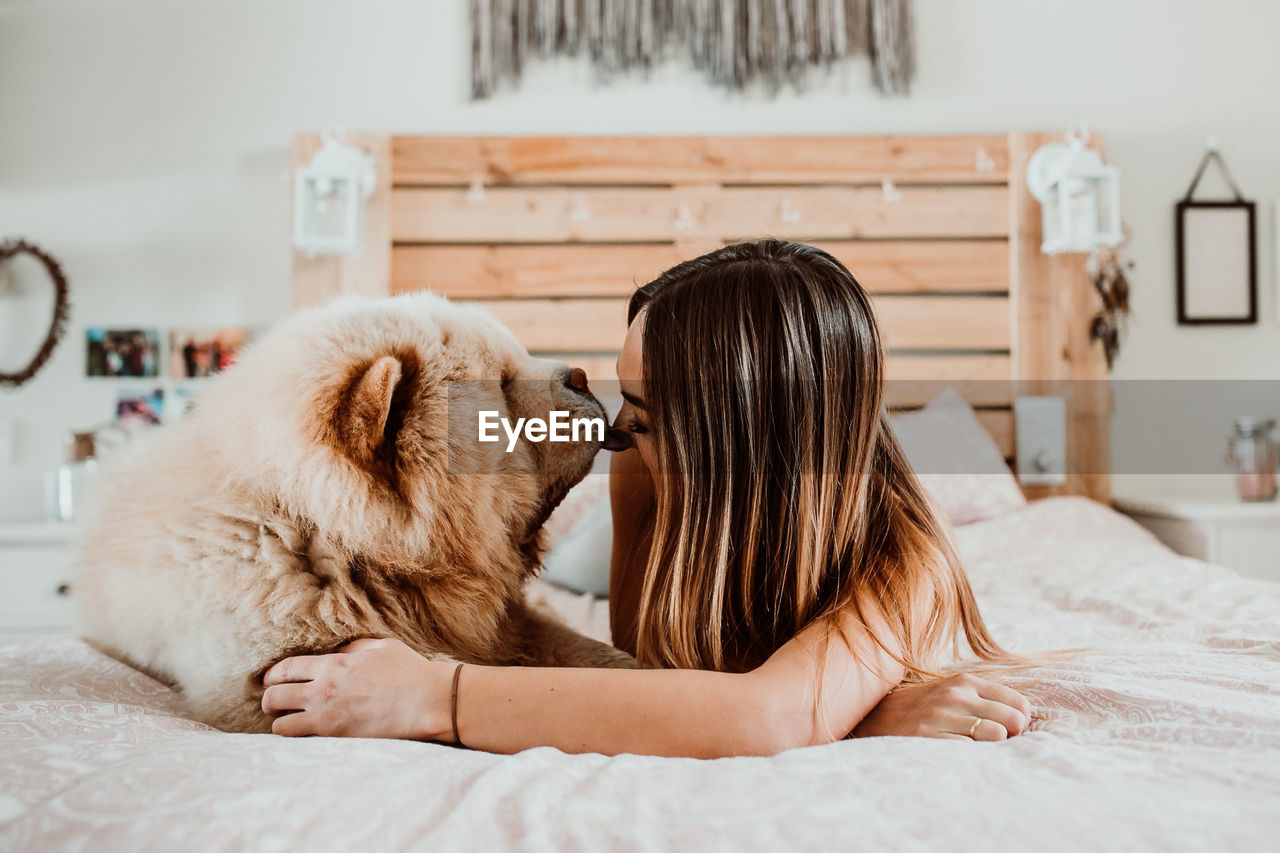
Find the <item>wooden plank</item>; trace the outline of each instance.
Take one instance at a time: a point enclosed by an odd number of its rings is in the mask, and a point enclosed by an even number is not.
[[[585,371],[594,390],[601,394],[617,393],[616,386],[610,389],[609,384],[617,382],[616,365],[618,352],[583,354],[585,353],[559,352],[534,352],[538,356],[556,359],[572,366],[581,368]]]
[[[948,388],[955,388],[972,406],[1007,407],[1012,403],[1013,386],[1009,379],[1010,358],[1006,355],[949,354],[928,356],[889,355],[886,366],[886,404],[891,408],[917,408],[926,404]],[[616,380],[616,351],[593,353],[552,351],[535,353],[541,356],[553,358],[584,369],[592,381],[611,382]]]
[[[1003,296],[957,297],[945,296],[902,296],[889,295],[875,297],[874,304],[884,347],[889,350],[921,350],[1008,349],[1010,338],[1008,298]]]
[[[531,137],[397,136],[393,142],[394,179],[397,184],[466,184],[478,173],[490,184],[573,183],[654,185],[694,182],[711,183],[800,183],[877,182],[886,175],[899,182],[1003,182],[1008,168],[1005,136],[961,135],[953,136],[770,137],[754,136],[710,137]]]
[[[519,243],[696,241],[745,239],[767,235],[808,241],[842,239],[1005,237],[1008,232],[1007,188],[991,186],[901,187],[899,201],[886,201],[880,189],[848,187],[792,188],[652,188],[610,189],[517,188],[489,190],[482,201],[469,201],[465,190],[430,188],[402,188],[392,191],[392,236],[396,242]]]
[[[933,350],[996,349],[1007,348],[1009,340],[1007,297],[883,296],[874,301],[883,339],[887,349]],[[566,352],[610,352],[618,350],[625,335],[626,301],[621,299],[513,299],[476,303],[490,311],[512,329],[518,339],[531,351]]]
[[[1049,134],[1014,134],[1010,136],[1011,161],[1011,182],[1009,198],[1011,279],[1017,283],[1012,302],[1014,333],[1012,350],[1015,376],[1020,379],[1053,380],[1066,378],[1066,366],[1062,358],[1065,328],[1058,320],[1058,295],[1055,279],[1059,264],[1056,259],[1041,252],[1041,206],[1026,187],[1025,172],[1030,156],[1042,145],[1055,140]]]
[[[490,312],[511,329],[515,336],[529,351],[548,352],[612,352],[620,349],[626,330],[626,308],[624,299],[521,299],[474,303]]]
[[[862,286],[872,292],[888,293],[975,292],[1006,292],[1009,288],[1009,247],[1005,241],[942,241],[840,242],[820,241],[817,245],[830,253],[847,266]]]
[[[392,256],[392,291],[405,292],[426,288],[449,296],[480,298],[597,296],[625,296],[672,265],[700,254],[671,244],[616,245],[588,245],[428,246],[419,245],[395,246]]]
[[[428,289],[451,296],[480,298],[598,296],[624,296],[673,265],[722,245],[713,241],[703,245],[646,244],[640,245],[398,245],[392,249],[391,288],[394,293]],[[862,286],[872,292],[1002,292],[1008,290],[1009,248],[1004,241],[826,241],[818,244],[850,268]]]
[[[918,409],[949,388],[953,388],[973,406],[1010,406],[1012,402],[1012,384],[1009,379],[1009,355],[960,355],[911,356],[891,355],[886,359],[886,405],[894,409]],[[617,379],[618,352],[573,352],[553,351],[535,353],[584,369],[592,382],[612,382]]]
[[[1066,393],[1068,406],[1067,483],[1061,487],[1030,487],[1024,490],[1030,498],[1061,494],[1082,494],[1104,502],[1110,499],[1110,463],[1109,436],[1112,401],[1106,379],[1109,372],[1100,346],[1089,339],[1089,319],[1101,304],[1084,269],[1085,255],[1075,254],[1045,255],[1041,250],[1041,212],[1039,202],[1032,197],[1025,183],[1026,162],[1041,145],[1061,140],[1056,134],[1011,134],[1010,139],[1010,219],[1013,232],[1010,243],[1011,277],[1016,284],[1012,291],[1014,376],[1019,380],[1018,393]],[[1102,147],[1103,139],[1095,133],[1090,146]]]
[[[391,251],[391,137],[380,134],[347,134],[344,141],[362,148],[374,155],[377,172],[377,183],[373,193],[366,203],[364,232],[361,251],[351,256],[326,256],[308,257],[296,249],[292,250],[292,295],[294,308],[322,304],[340,295],[355,293],[371,296],[380,296],[389,294]],[[290,168],[307,163],[323,143],[321,134],[301,134],[294,137]]]
[[[884,404],[893,410],[918,408],[927,404],[948,390],[955,391],[973,407],[1007,407],[1011,405],[1014,397],[1012,384],[1008,381],[923,380],[906,382],[886,382]]]
[[[1008,407],[1013,403],[1014,387],[1010,379],[1011,361],[1009,355],[973,355],[969,354],[908,356],[890,354],[887,358],[886,369],[885,402],[890,408],[909,408],[923,406],[948,389],[954,389],[973,406]]]
[[[886,360],[886,381],[1009,381],[1011,360],[1009,355],[975,355],[967,354],[945,355],[912,355],[890,354]]]

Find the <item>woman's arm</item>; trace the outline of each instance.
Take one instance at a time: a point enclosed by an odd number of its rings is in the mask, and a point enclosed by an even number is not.
[[[551,745],[568,752],[631,753],[708,758],[738,755],[764,755],[840,739],[899,681],[902,672],[859,628],[854,637],[861,654],[875,663],[875,671],[856,661],[848,648],[837,637],[831,641],[824,659],[819,653],[823,629],[813,625],[754,671],[738,674],[691,670],[619,671],[465,667],[460,687],[459,736],[467,746],[495,752],[514,752],[535,745]],[[819,677],[823,685],[820,704],[816,693]]]
[[[691,670],[612,670],[465,666],[461,677],[458,720],[460,739],[469,747],[505,754],[547,744],[568,752],[629,753],[699,757],[772,754],[795,747],[831,742],[844,736],[901,679],[902,669],[877,647],[866,630],[847,617],[844,627],[866,666],[838,636],[827,641],[825,627],[812,624],[753,672],[736,674]],[[263,709],[279,716],[272,728],[276,733],[405,737],[451,741],[450,688],[454,663],[424,660],[398,641],[365,640],[350,644],[343,654],[286,659],[267,672]],[[821,679],[821,703],[816,692]]]

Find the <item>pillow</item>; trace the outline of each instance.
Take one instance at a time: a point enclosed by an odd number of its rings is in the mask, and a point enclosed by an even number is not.
[[[892,428],[918,477],[953,525],[958,526],[1004,515],[1026,505],[1026,499],[992,438],[975,416],[971,406],[953,389],[949,388],[921,409],[898,415],[891,419]]]
[[[612,538],[612,521],[609,497],[609,482],[607,474],[594,472],[573,488],[549,518],[545,528],[545,539],[548,549],[544,562],[543,579],[575,591],[603,597],[608,595]]]
[[[544,528],[544,540],[547,550],[542,578],[554,584],[581,593],[604,597],[608,595],[612,541],[612,520],[609,496],[609,465],[614,454],[602,451],[596,456],[590,473],[568,493],[549,518]],[[598,395],[607,412],[617,413],[624,401],[618,394],[602,394]]]

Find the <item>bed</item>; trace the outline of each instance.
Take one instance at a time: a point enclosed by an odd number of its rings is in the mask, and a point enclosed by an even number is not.
[[[1254,850],[1276,843],[1280,828],[1280,586],[1174,555],[1135,524],[1100,504],[1080,497],[1053,497],[957,531],[982,610],[998,638],[1018,650],[1088,647],[1080,656],[1037,668],[1018,680],[1040,717],[1027,734],[999,744],[881,737],[791,751],[778,756],[711,761],[566,755],[544,747],[506,758],[429,744],[223,734],[182,718],[174,693],[69,637],[0,649],[0,847],[7,850],[96,849],[681,849],[1037,849]],[[538,592],[584,632],[608,636],[604,602],[543,586]]]
[[[1038,486],[957,521],[958,543],[985,617],[998,640],[1017,652],[1081,648],[1007,680],[1027,693],[1038,717],[1027,734],[1002,743],[880,738],[791,751],[775,757],[711,761],[566,755],[547,748],[503,757],[420,743],[228,735],[184,719],[172,691],[68,636],[0,649],[0,849],[553,849],[1258,849],[1280,836],[1280,588],[1174,554],[1109,506],[1106,363],[1086,330],[1095,297],[1079,259],[1039,253],[1039,214],[1021,179],[1026,159],[1046,134],[977,137],[599,138],[353,137],[376,155],[381,179],[370,203],[364,251],[347,259],[295,257],[293,291],[299,306],[347,293],[396,294],[425,286],[484,304],[511,324],[531,350],[565,355],[606,379],[622,332],[621,302],[634,283],[673,262],[735,238],[769,233],[817,242],[845,259],[871,290],[889,342],[890,404],[907,418],[926,411],[938,384],[959,388],[969,417],[1001,464],[1016,453],[1016,395],[1069,386],[1068,479],[1058,487]],[[607,602],[538,581],[532,590],[581,631],[607,638]],[[295,160],[304,162],[320,141],[311,134],[295,139]],[[602,477],[580,491],[600,499]]]

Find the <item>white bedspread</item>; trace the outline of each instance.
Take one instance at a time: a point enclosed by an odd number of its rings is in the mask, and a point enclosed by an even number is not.
[[[1093,651],[1017,679],[1045,719],[1025,735],[1003,743],[887,738],[852,741],[760,759],[698,760],[566,755],[545,747],[507,758],[419,743],[226,735],[177,716],[175,697],[164,687],[68,638],[0,649],[0,849],[382,850],[387,849],[965,849],[1275,849],[1280,843],[1280,585],[1242,579],[1227,570],[1174,556],[1125,518],[1081,499],[1053,499],[1006,517],[960,529],[958,538],[982,606],[998,638],[1017,650],[1087,646]],[[559,593],[552,597],[576,623],[600,634],[605,607]]]

